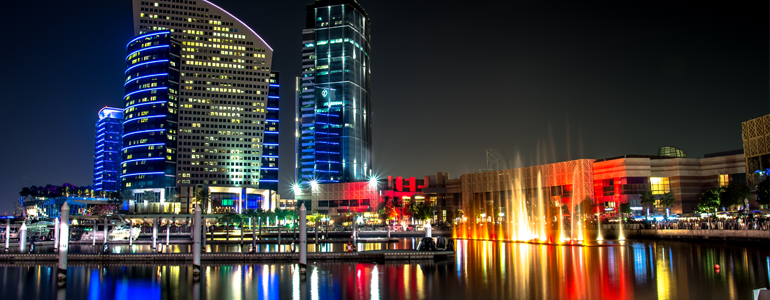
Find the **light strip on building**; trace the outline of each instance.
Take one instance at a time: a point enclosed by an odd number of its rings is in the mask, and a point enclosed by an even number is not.
[[[212,3],[206,0],[202,0],[205,2],[228,14],[229,16],[233,18],[239,22],[248,29],[255,35],[269,48],[272,53],[273,49],[273,48],[268,45],[256,32],[243,22],[236,17],[231,14],[227,11]]]
[[[124,126],[127,123],[135,121],[142,119],[155,118],[166,117],[166,115],[155,115],[151,116],[145,116],[134,118],[128,120],[123,122]]]
[[[154,132],[165,131],[165,129],[153,129],[151,130],[146,130],[134,132],[129,133],[122,136],[123,137],[125,138],[127,136],[142,133],[150,132]]]
[[[126,109],[133,107],[145,105],[157,104],[161,103],[165,103],[168,101],[151,101],[153,102],[148,102],[140,103],[128,106]]]
[[[141,49],[135,51],[126,56],[126,60],[127,59],[132,55],[138,52],[152,49],[159,48],[165,48],[170,46],[168,45],[161,45],[157,46],[154,46]]]
[[[163,172],[147,172],[143,173],[137,173],[125,174],[121,176],[121,178],[131,176],[151,175],[161,175],[166,174]]]
[[[130,79],[124,83],[124,87],[129,83],[133,81],[141,79],[151,77],[162,76],[166,76],[169,74],[167,73],[156,73],[158,74],[154,74],[142,76]]]
[[[133,39],[128,43],[127,42],[127,47],[128,49],[128,45],[137,40],[148,36],[164,34],[168,34],[171,32],[169,31],[162,31],[158,32],[155,32],[142,35],[139,36]]]
[[[142,161],[159,160],[163,160],[166,158],[162,157],[155,157],[153,158],[143,158],[128,160],[121,162],[122,164],[125,163],[129,163],[138,161]]]
[[[156,88],[151,88],[138,90],[125,95],[124,98],[126,98],[131,95],[136,93],[148,91],[154,90],[169,89],[166,87],[160,87]]]
[[[136,67],[148,64],[156,63],[167,62],[170,60],[166,59],[162,59],[164,60],[159,60],[151,61],[143,63],[137,64],[128,68],[124,73],[125,74],[132,69]]]
[[[133,148],[141,147],[158,146],[162,146],[166,144],[164,143],[156,143],[152,144],[146,144],[136,145],[124,147],[122,148],[123,150]]]

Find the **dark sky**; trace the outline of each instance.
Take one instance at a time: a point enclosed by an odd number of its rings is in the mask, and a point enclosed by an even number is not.
[[[517,153],[525,165],[579,158],[601,158],[626,154],[655,154],[660,145],[673,145],[685,150],[689,156],[741,148],[740,122],[768,114],[768,1],[614,1],[606,3],[575,1],[563,3],[544,1],[389,1],[359,0],[372,20],[372,82],[374,163],[377,174],[421,177],[441,170],[453,177],[484,167],[484,148],[498,148],[510,168]],[[80,185],[92,184],[94,125],[101,106],[122,106],[125,43],[133,37],[130,1],[43,1],[30,5],[22,0],[5,3],[4,21],[7,26],[2,51],[0,128],[5,128],[1,152],[3,170],[0,174],[0,215],[11,211],[22,186],[69,183]],[[292,179],[293,77],[300,73],[300,49],[305,4],[311,0],[213,0],[248,24],[275,49],[273,68],[282,72],[282,152],[281,178],[287,183]],[[293,197],[282,186],[284,197]]]

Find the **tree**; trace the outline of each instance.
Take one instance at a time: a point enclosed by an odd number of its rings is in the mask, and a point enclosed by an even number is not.
[[[593,199],[588,196],[587,196],[577,205],[576,205],[575,209],[576,213],[578,210],[584,215],[591,214],[592,210],[593,212],[594,203]]]
[[[384,207],[383,207],[385,215],[384,219],[389,220],[393,220],[397,218],[398,218],[398,211],[393,202],[391,201],[387,201]]]
[[[29,196],[33,193],[32,192],[29,187],[23,187],[19,194],[19,195],[23,197]]]
[[[421,203],[415,206],[417,206],[417,212],[415,215],[416,218],[420,220],[427,221],[432,219],[433,217],[433,207],[429,205],[424,203]]]
[[[135,197],[133,191],[129,189],[125,189],[120,192],[120,199],[123,200],[128,200],[135,199]]]
[[[259,215],[258,211],[254,209],[247,209],[243,212],[242,216],[245,216],[248,220],[252,220],[251,224],[252,238],[252,246],[256,248],[256,230],[254,226],[255,225]]]
[[[720,201],[720,195],[724,188],[722,187],[713,187],[705,192],[700,198],[697,205],[697,209],[702,212],[712,212],[717,210],[721,206]]]
[[[650,192],[652,191],[645,191],[641,193],[640,198],[640,203],[643,204],[653,205],[653,208],[656,200],[654,195]]]
[[[749,196],[750,191],[749,187],[744,184],[742,184],[731,182],[724,189],[720,194],[721,205],[730,207],[744,204],[744,200]]]
[[[405,208],[404,211],[407,215],[411,216],[412,220],[412,223],[414,223],[414,219],[416,218],[420,211],[420,204],[419,204],[414,201],[410,201]]]
[[[229,224],[233,224],[238,221],[240,220],[241,216],[235,213],[231,212],[226,212],[221,218],[220,216],[220,221],[224,222],[225,223],[226,231],[226,240],[230,241],[229,240],[230,235],[229,234]]]
[[[619,209],[620,213],[626,214],[630,214],[633,213],[633,212],[630,207],[630,204],[628,203],[621,203]]]
[[[165,193],[165,197],[164,201],[169,202],[178,202],[178,193],[176,189],[174,188],[171,189],[170,188],[166,194]]]
[[[202,187],[204,188],[200,189],[196,196],[196,201],[202,206],[202,210],[205,212],[207,211],[209,200],[210,202],[210,194],[207,187]]]
[[[141,194],[140,199],[142,201],[153,202],[157,201],[157,197],[155,193],[151,191],[145,191]]]
[[[762,182],[758,184],[757,189],[757,200],[755,201],[761,205],[766,205],[764,206],[770,205],[770,190],[769,192],[770,184],[770,180],[766,177]]]
[[[464,211],[461,209],[456,209],[454,213],[454,217],[458,219],[462,219],[464,215]]]
[[[672,193],[671,192],[667,192],[662,195],[659,201],[660,206],[667,208],[671,207],[673,204],[675,200],[675,199]]]

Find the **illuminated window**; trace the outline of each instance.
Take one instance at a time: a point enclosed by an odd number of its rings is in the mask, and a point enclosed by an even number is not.
[[[729,183],[729,176],[726,174],[722,174],[720,175],[719,176],[719,186],[727,186]]]
[[[650,184],[651,190],[653,195],[661,195],[670,192],[669,178],[665,177],[650,177]]]

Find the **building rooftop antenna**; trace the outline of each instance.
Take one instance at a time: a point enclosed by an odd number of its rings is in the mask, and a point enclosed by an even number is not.
[[[501,160],[499,151],[500,150],[496,149],[487,148],[486,150],[485,148],[486,156],[486,169],[479,169],[480,172],[488,172],[497,170],[497,168]]]

